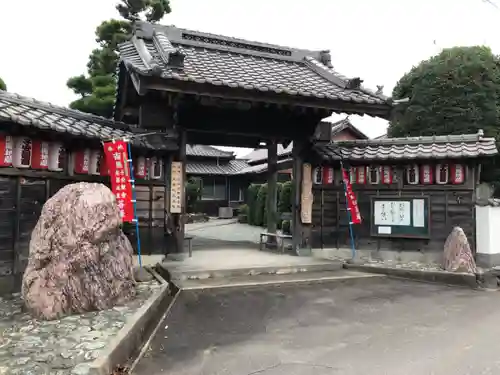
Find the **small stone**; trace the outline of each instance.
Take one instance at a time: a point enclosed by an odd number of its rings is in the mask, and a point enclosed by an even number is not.
[[[461,272],[474,273],[476,270],[476,266],[474,258],[469,245],[468,240],[462,228],[456,226],[452,231],[445,242],[444,249],[444,258],[443,267],[445,271],[454,272]]]
[[[30,363],[30,358],[28,357],[20,357],[18,358],[17,358],[15,362],[17,364],[15,365],[21,366],[26,365],[29,361]]]
[[[50,363],[54,360],[55,356],[54,353],[50,352],[45,352],[37,355],[34,359],[35,361],[43,363]]]
[[[76,366],[75,366],[71,372],[71,375],[88,375],[90,372],[90,366],[87,364],[80,364]]]
[[[134,277],[135,281],[140,282],[148,282],[152,280],[153,280],[154,277],[153,276],[148,270],[143,267],[135,267],[134,270]]]
[[[87,361],[91,361],[95,359],[99,356],[99,352],[97,351],[89,351],[84,354],[84,359]]]

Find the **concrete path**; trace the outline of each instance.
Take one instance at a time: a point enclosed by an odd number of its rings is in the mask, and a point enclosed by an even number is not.
[[[211,290],[204,292],[182,292],[168,317],[153,340],[151,348],[135,370],[136,375],[190,375],[194,374],[213,375],[217,374],[238,375],[260,374],[267,375],[431,375],[500,374],[500,362],[498,348],[500,299],[497,294],[408,281],[377,278],[367,283],[306,285],[300,286],[261,287],[241,290]]]

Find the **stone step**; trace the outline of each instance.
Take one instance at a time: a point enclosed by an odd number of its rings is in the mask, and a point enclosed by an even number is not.
[[[265,266],[219,269],[176,269],[176,267],[168,263],[162,263],[160,266],[165,272],[169,274],[172,281],[177,280],[198,280],[222,278],[235,277],[247,277],[261,275],[283,275],[313,272],[332,271],[337,271],[342,270],[342,262],[338,261],[330,261],[326,262],[312,262],[309,264],[298,264],[279,266]]]
[[[224,288],[236,288],[273,286],[280,285],[307,284],[336,283],[371,282],[375,281],[373,280],[386,278],[386,275],[343,270],[336,270],[332,271],[304,272],[289,274],[263,274],[251,276],[236,276],[223,278],[219,278],[182,280],[172,280],[180,290],[200,290]]]

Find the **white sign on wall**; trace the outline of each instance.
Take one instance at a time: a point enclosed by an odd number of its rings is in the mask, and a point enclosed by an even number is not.
[[[376,201],[374,204],[374,224],[378,226],[411,226],[411,219],[410,215],[411,211],[411,201]]]

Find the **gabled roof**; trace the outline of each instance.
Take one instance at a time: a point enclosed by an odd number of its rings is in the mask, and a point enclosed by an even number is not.
[[[136,147],[158,150],[173,150],[177,148],[176,144],[160,135],[149,135],[145,137],[137,137],[138,132],[134,132],[129,125],[86,113],[40,101],[30,98],[0,90],[0,122],[4,121],[28,127],[33,127],[41,130],[62,133],[72,136],[104,141],[107,140],[127,138],[132,139],[132,145]]]
[[[366,135],[358,129],[346,118],[337,122],[332,123],[332,129],[331,133],[332,137],[338,134],[342,131],[348,129],[362,139],[369,139]],[[258,162],[265,162],[267,159],[267,149],[254,149],[253,151],[246,155],[240,159],[246,160],[249,164],[254,164]],[[277,152],[279,158],[288,156],[292,154],[293,146],[293,142],[285,148],[279,143]]]
[[[339,160],[341,155],[345,160],[360,161],[408,160],[417,159],[445,159],[476,158],[494,155],[498,153],[494,138],[486,138],[481,130],[477,134],[438,136],[432,136],[378,139],[347,141],[335,141],[328,144],[318,144],[314,146],[316,153],[325,161]]]
[[[186,165],[186,173],[190,174],[201,175],[230,175],[239,174],[240,171],[248,167],[248,164],[241,160],[229,160],[228,162],[216,164],[212,162],[203,162],[189,161]]]
[[[121,64],[132,74],[143,76],[155,76],[169,81],[188,82],[249,90],[258,93],[264,92],[297,97],[323,99],[334,101],[365,104],[379,106],[382,112],[389,111],[391,106],[389,98],[362,87],[360,78],[349,79],[333,69],[329,51],[311,51],[250,41],[178,28],[174,26],[165,26],[139,21],[134,25],[135,31],[132,39],[119,46]]]
[[[186,145],[186,155],[196,157],[216,158],[227,159],[231,159],[235,157],[233,152],[226,151],[220,150],[212,146],[200,145]]]

